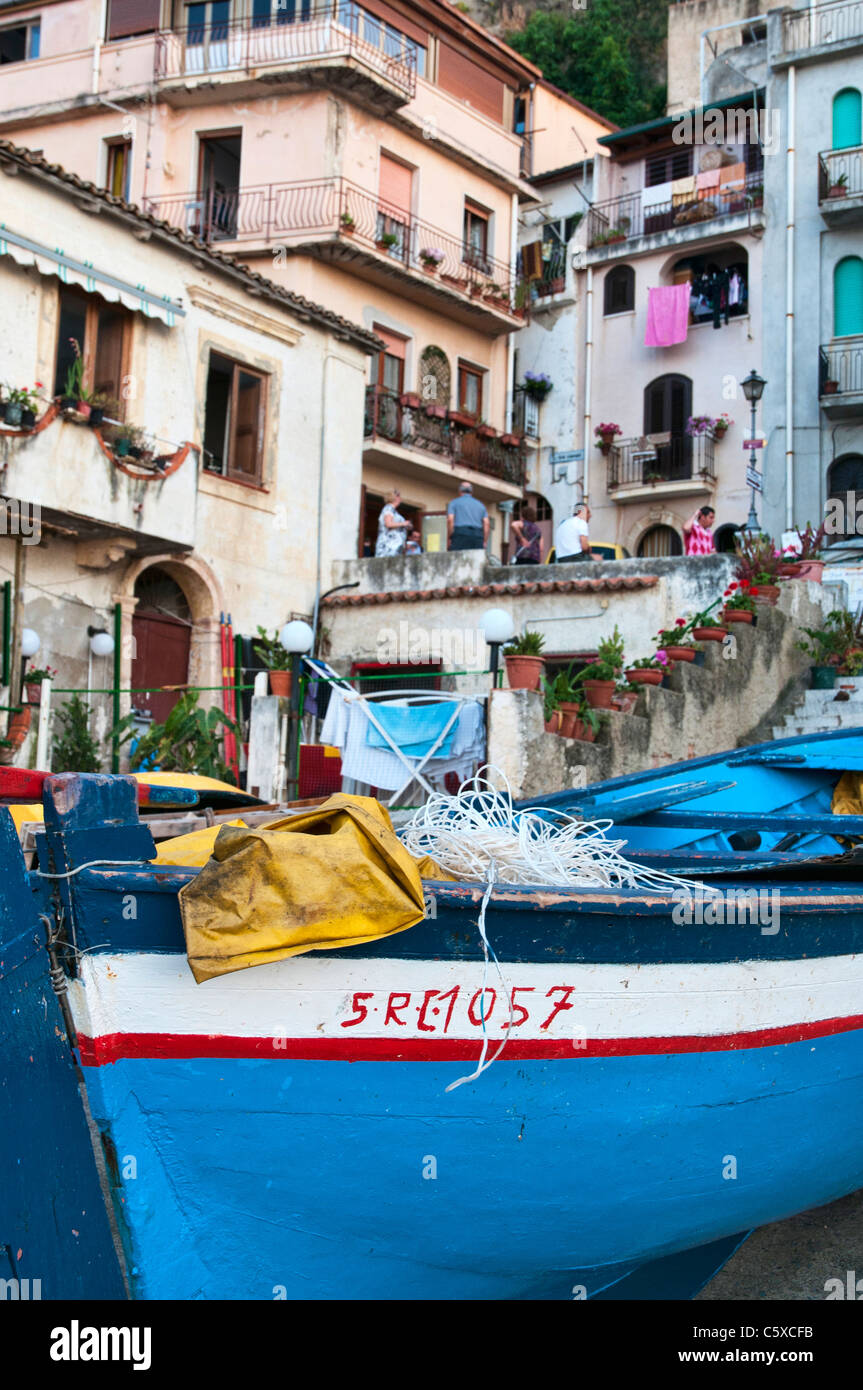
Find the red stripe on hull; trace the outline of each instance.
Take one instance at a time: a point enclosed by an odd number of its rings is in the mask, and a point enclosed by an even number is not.
[[[93,1039],[79,1034],[78,1045],[83,1066],[99,1066],[126,1059],[256,1058],[274,1060],[407,1061],[437,1062],[477,1060],[483,1039],[365,1038],[316,1038],[278,1039],[240,1036],[156,1033],[113,1033]],[[501,1057],[512,1061],[738,1050],[788,1044],[863,1028],[863,1014],[725,1035],[596,1039],[509,1039]],[[500,1044],[500,1037],[490,1040],[490,1053]]]

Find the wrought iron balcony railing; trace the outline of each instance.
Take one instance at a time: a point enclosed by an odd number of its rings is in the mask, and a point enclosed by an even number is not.
[[[812,5],[785,14],[783,18],[783,50],[787,53],[843,41],[863,36],[863,0],[839,0],[839,3]]]
[[[155,79],[187,79],[236,71],[256,73],[279,67],[296,67],[341,56],[349,58],[400,91],[406,101],[416,92],[418,48],[414,42],[349,0],[337,0],[337,4],[298,0],[293,5],[277,8],[273,17],[252,17],[227,21],[211,20],[159,32],[156,40]]]
[[[712,435],[657,435],[618,441],[611,446],[608,457],[607,485],[609,494],[622,487],[647,486],[701,479],[708,481],[715,481],[714,450],[714,439]]]
[[[863,195],[863,146],[855,146],[837,150],[825,151],[819,154],[819,202],[835,202],[838,206],[842,197]]]
[[[763,206],[763,172],[754,171],[747,174],[739,186],[704,190],[687,200],[674,199],[663,203],[645,203],[645,195],[649,190],[641,189],[594,205],[587,215],[587,243],[589,248],[625,242],[640,236],[676,230],[759,208]]]
[[[367,439],[386,439],[408,448],[446,458],[455,466],[466,467],[519,487],[524,487],[526,474],[524,445],[513,436],[485,437],[480,426],[472,427],[460,424],[452,419],[453,412],[425,406],[417,397],[376,386],[366,388],[365,435]]]
[[[145,211],[206,241],[278,241],[290,246],[325,240],[337,241],[385,256],[387,261],[427,279],[469,295],[504,313],[513,313],[515,286],[509,264],[495,259],[480,248],[382,200],[377,195],[346,179],[332,178],[300,183],[269,184],[243,188],[174,194],[146,200]]]
[[[863,336],[848,337],[820,347],[819,355],[819,396],[832,395],[840,397],[845,394],[863,393]]]

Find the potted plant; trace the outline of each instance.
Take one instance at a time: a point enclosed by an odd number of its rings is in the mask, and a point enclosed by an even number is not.
[[[446,420],[448,413],[447,407],[443,405],[434,403],[427,403],[425,407],[425,413],[430,418],[435,418],[441,420]]]
[[[656,637],[657,647],[665,652],[669,662],[679,661],[694,662],[695,658],[695,649],[689,636],[690,626],[685,619],[680,618],[675,621],[675,625],[672,629],[660,630]]]
[[[543,675],[542,684],[544,715],[544,724],[546,732],[558,734],[562,732],[563,713],[560,707],[561,693],[567,678],[564,673],[559,673],[551,682]]]
[[[597,648],[597,660],[586,667],[580,672],[577,678],[589,706],[595,709],[610,709],[616,683],[624,666],[624,643],[616,624],[612,635],[599,642]]]
[[[553,384],[550,377],[545,373],[535,373],[527,370],[524,374],[524,389],[529,396],[541,403],[552,390]]]
[[[15,388],[7,387],[7,399],[5,405],[5,418],[6,424],[13,428],[30,429],[35,425],[38,406],[37,390],[42,386],[42,382],[36,382],[33,388]]]
[[[255,654],[268,669],[270,690],[273,695],[287,698],[291,695],[292,677],[290,669],[290,654],[282,645],[278,637],[278,628],[272,637],[268,636],[265,628],[259,625],[257,631],[260,640],[253,648]]]
[[[419,250],[419,258],[423,268],[428,274],[432,275],[436,274],[445,257],[445,253],[442,249],[435,247],[424,247]]]
[[[749,581],[743,581],[739,583],[735,581],[731,583],[725,591],[723,596],[725,601],[722,613],[723,621],[727,623],[737,623],[752,624],[755,616],[755,603],[754,598],[751,594],[751,585]]]
[[[623,714],[629,714],[633,712],[640,692],[636,685],[631,685],[625,678],[617,683],[612,702],[612,708]]]
[[[355,231],[356,225],[355,221],[351,214],[346,209],[341,213],[340,220],[340,229],[344,234],[351,235]]]
[[[832,199],[847,196],[847,190],[848,178],[847,173],[841,172],[833,181],[828,190],[827,197]]]
[[[709,641],[722,642],[728,634],[728,629],[706,611],[697,615],[692,631],[692,635],[695,640],[700,642]]]
[[[399,238],[398,234],[390,232],[385,232],[376,240],[376,245],[379,250],[390,252],[399,244]]]
[[[89,425],[93,428],[101,427],[106,417],[116,417],[121,413],[122,409],[121,403],[115,398],[104,392],[96,392],[90,402]]]
[[[604,455],[608,454],[612,446],[614,439],[621,434],[621,429],[616,423],[601,423],[595,427],[594,432],[598,446]]]
[[[823,548],[826,531],[826,524],[822,522],[817,530],[807,521],[805,532],[796,527],[799,546],[784,553],[784,559],[780,569],[785,578],[808,579],[819,583],[823,577],[824,563],[819,557]]]
[[[497,437],[497,430],[482,419],[476,429],[476,433],[481,437],[487,439],[492,439]]]
[[[462,411],[456,410],[448,410],[447,417],[450,423],[464,429],[475,429],[477,421],[474,416]]]
[[[511,448],[518,448],[522,442],[521,438],[518,434],[506,433],[501,435],[501,443],[504,447]]]
[[[856,675],[863,666],[861,651],[863,647],[863,615],[858,622],[848,610],[840,609],[827,615],[821,628],[802,628],[805,637],[796,643],[797,648],[813,660],[812,673],[812,689],[832,689],[837,674]]]
[[[723,413],[713,421],[713,432],[714,438],[718,440],[723,438],[734,421],[727,413]]]
[[[738,537],[737,564],[735,570],[735,578],[740,581],[749,580],[751,596],[760,604],[774,606],[781,592],[777,582],[783,555],[768,535],[751,536],[744,533]]]
[[[48,666],[44,668],[32,666],[25,671],[24,680],[26,688],[28,704],[39,705],[41,701],[41,684],[43,680],[53,680],[57,674],[57,670]]]
[[[658,649],[652,656],[638,659],[631,664],[624,672],[626,679],[633,685],[648,685],[659,686],[662,682],[664,672],[669,663],[667,655],[663,649]]]
[[[538,690],[541,684],[544,659],[541,654],[544,646],[544,634],[526,629],[523,634],[515,638],[504,650],[509,689]]]
[[[399,405],[404,408],[417,409],[421,407],[421,398],[418,393],[410,392],[404,392],[399,397]]]
[[[54,773],[71,772],[97,773],[102,770],[99,745],[89,729],[91,708],[76,692],[57,713],[58,730],[53,741],[51,768]]]
[[[586,699],[578,703],[578,711],[573,726],[571,737],[581,741],[594,742],[604,720],[608,717],[604,709],[592,706]]]
[[[84,362],[80,344],[74,337],[70,337],[68,341],[72,345],[74,353],[73,361],[67,369],[61,401],[62,410],[77,412],[83,395],[82,380]]]

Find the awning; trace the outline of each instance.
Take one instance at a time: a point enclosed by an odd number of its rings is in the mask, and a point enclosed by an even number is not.
[[[63,283],[79,285],[89,292],[97,292],[109,301],[121,303],[129,309],[160,320],[171,328],[179,318],[185,317],[185,309],[176,301],[147,289],[144,284],[134,285],[97,268],[90,262],[77,261],[58,248],[51,249],[11,230],[0,222],[0,255],[8,255],[21,266],[35,266],[42,275],[57,276]]]

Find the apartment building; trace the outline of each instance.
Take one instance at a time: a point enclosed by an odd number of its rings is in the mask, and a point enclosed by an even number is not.
[[[749,500],[743,439],[748,436],[749,418],[739,384],[750,369],[761,366],[762,244],[765,224],[761,97],[756,91],[715,103],[717,125],[705,129],[697,109],[598,136],[599,157],[561,169],[535,173],[531,182],[544,199],[545,214],[526,213],[521,255],[530,275],[531,321],[519,344],[519,366],[552,379],[550,392],[541,407],[537,506],[549,529],[586,496],[593,511],[592,538],[637,556],[682,554],[684,523],[698,506],[710,503],[716,510],[718,544],[730,546],[734,528],[746,520]],[[652,314],[672,301],[681,316],[671,333],[657,326]],[[602,424],[617,427],[613,435],[597,436]],[[703,423],[729,416],[728,428]],[[546,258],[537,266],[537,239]]]
[[[383,345],[368,370],[360,489],[342,495],[341,506],[354,520],[353,554],[373,549],[382,501],[394,485],[403,493],[403,510],[415,520],[441,513],[461,480],[468,479],[493,513],[493,546],[500,540],[500,505],[522,497],[530,457],[513,425],[514,342],[526,309],[514,272],[518,209],[536,198],[526,180],[538,70],[453,7],[435,0],[245,0],[46,0],[3,6],[0,22],[0,130],[188,235],[203,240],[376,334]],[[224,476],[224,462],[206,452],[202,469]],[[429,545],[440,544],[440,527],[428,520]],[[338,396],[329,397],[327,410],[339,410]]]
[[[367,363],[382,347],[374,334],[266,279],[6,140],[0,140],[0,302],[7,331],[0,338],[1,425],[0,572],[4,586],[3,686],[18,674],[8,637],[28,627],[40,636],[37,665],[58,668],[57,687],[82,691],[192,684],[210,691],[204,702],[218,701],[222,675],[220,613],[232,613],[235,633],[254,635],[259,623],[271,630],[292,613],[310,617],[334,563],[355,545],[356,516],[343,500],[360,492],[361,436]],[[135,698],[135,706],[163,719],[177,697],[168,692]],[[93,629],[115,636],[118,665],[90,653]],[[11,411],[12,392],[31,391],[32,421]],[[102,733],[114,713],[108,695],[94,695]]]

